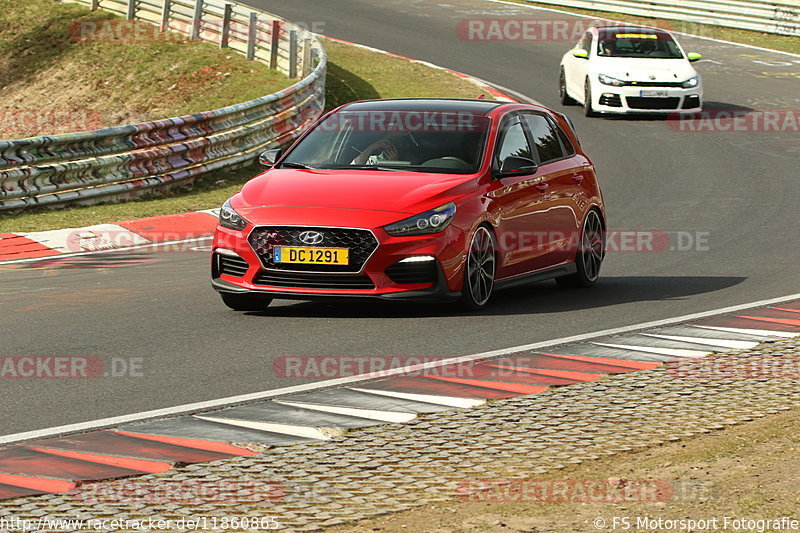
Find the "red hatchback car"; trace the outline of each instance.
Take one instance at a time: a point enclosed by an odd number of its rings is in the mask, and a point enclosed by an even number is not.
[[[251,180],[221,208],[212,254],[212,284],[228,307],[237,310],[264,310],[273,298],[304,299],[339,297],[433,300],[458,300],[469,310],[485,307],[493,291],[520,282],[553,278],[562,286],[591,286],[597,281],[605,250],[605,211],[592,162],[583,152],[567,117],[540,106],[479,100],[433,99],[396,99],[352,102],[326,114],[285,152],[271,149],[260,157],[270,169]]]

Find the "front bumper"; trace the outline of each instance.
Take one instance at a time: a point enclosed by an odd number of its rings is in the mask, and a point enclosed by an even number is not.
[[[698,112],[702,110],[702,91],[700,86],[692,88],[672,87],[652,87],[630,86],[617,87],[606,85],[596,82],[592,88],[592,102],[594,110],[604,113],[632,114],[639,113],[645,114],[681,112]]]
[[[243,294],[250,293],[286,299],[370,298],[374,299],[432,301],[452,300],[460,296],[463,255],[457,252],[463,248],[463,232],[452,225],[440,234],[412,237],[392,237],[381,229],[373,230],[378,245],[358,272],[293,271],[290,267],[270,268],[255,250],[248,237],[253,228],[249,227],[241,232],[221,227],[217,228],[212,249],[212,287],[219,292]],[[405,258],[427,256],[434,260],[417,263],[404,263],[408,268],[397,270],[397,265]],[[422,275],[415,275],[413,265],[419,265]]]

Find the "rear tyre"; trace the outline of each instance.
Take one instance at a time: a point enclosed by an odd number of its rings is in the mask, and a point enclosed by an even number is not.
[[[463,308],[469,311],[479,310],[486,306],[492,294],[496,270],[496,255],[497,247],[494,235],[486,226],[480,226],[473,235],[468,252],[460,303]]]
[[[231,309],[237,311],[263,311],[270,305],[272,298],[256,294],[246,294],[224,293],[219,293],[222,299],[224,304]]]
[[[590,83],[588,77],[585,82],[584,101],[584,113],[586,117],[597,117],[598,113],[593,109],[592,104],[592,100]]]
[[[557,285],[564,288],[587,288],[595,285],[599,277],[600,268],[605,254],[605,236],[602,221],[598,212],[593,209],[587,215],[581,231],[579,247],[576,257],[576,264],[577,272],[572,275],[556,278]]]
[[[566,106],[573,105],[577,103],[573,98],[568,95],[566,88],[566,80],[565,73],[563,67],[560,70],[559,93],[560,101],[562,105]]]

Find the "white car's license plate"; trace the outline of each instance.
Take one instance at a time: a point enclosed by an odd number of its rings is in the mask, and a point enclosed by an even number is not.
[[[662,90],[640,90],[640,97],[665,97],[669,96],[668,91]]]

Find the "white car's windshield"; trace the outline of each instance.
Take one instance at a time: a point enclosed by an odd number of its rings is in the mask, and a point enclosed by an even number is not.
[[[667,33],[661,31],[640,29],[630,30],[615,28],[601,29],[599,33],[597,55],[605,57],[645,58],[670,59],[680,59],[684,57],[674,39]]]
[[[490,121],[483,115],[465,112],[411,111],[369,111],[355,112],[343,111],[329,116],[312,130],[286,157],[279,166],[298,168],[399,170],[454,173],[473,173],[479,170]]]

